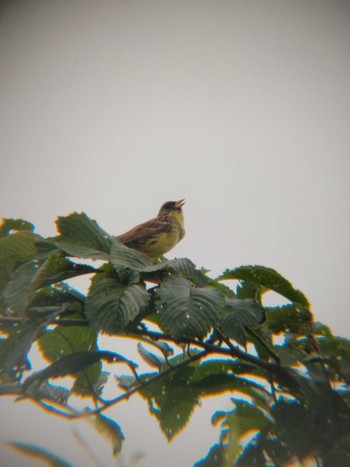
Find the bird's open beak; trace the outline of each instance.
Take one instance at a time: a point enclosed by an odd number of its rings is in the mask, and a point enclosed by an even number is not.
[[[182,200],[176,201],[175,206],[176,209],[181,209],[185,203],[185,201],[183,198]]]

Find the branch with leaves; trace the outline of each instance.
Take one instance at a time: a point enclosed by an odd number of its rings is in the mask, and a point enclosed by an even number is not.
[[[215,280],[186,258],[153,262],[146,256],[123,245],[85,214],[74,213],[57,219],[58,236],[47,239],[35,233],[33,225],[23,220],[5,219],[0,228],[0,394],[11,394],[28,399],[56,415],[68,418],[89,417],[99,426],[103,425],[112,439],[115,454],[121,449],[123,437],[119,424],[101,413],[138,393],[147,401],[150,413],[157,419],[164,434],[170,440],[187,425],[195,408],[203,398],[229,393],[232,399],[232,411],[213,414],[213,422],[222,426],[220,439],[198,466],[254,465],[265,466],[269,461],[276,465],[313,458],[324,465],[348,465],[350,417],[349,398],[350,362],[348,340],[333,336],[328,327],[314,321],[307,298],[275,270],[262,266],[243,266],[227,270]],[[137,341],[140,359],[151,371],[140,371],[138,363],[121,354],[99,348],[98,338],[101,334]],[[35,344],[49,365],[41,371],[33,372],[28,354]],[[286,306],[263,307],[263,295],[272,289],[290,302]],[[69,285],[69,279],[91,274],[91,285],[86,295]],[[55,378],[71,376],[75,381],[70,389],[54,384]],[[115,381],[115,395],[106,399],[105,387],[108,381]],[[76,395],[86,398],[84,411],[73,406]],[[249,442],[242,442],[249,431],[256,433]],[[96,268],[94,259],[103,263]]]

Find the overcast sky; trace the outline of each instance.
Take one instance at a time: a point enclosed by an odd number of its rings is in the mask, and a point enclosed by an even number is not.
[[[54,218],[75,211],[84,211],[111,234],[118,234],[155,215],[164,201],[185,198],[186,237],[168,256],[187,257],[217,274],[226,268],[247,264],[261,264],[275,268],[310,298],[316,319],[330,325],[336,334],[349,337],[348,296],[350,261],[349,161],[350,157],[350,2],[313,0],[145,1],[1,1],[0,5],[1,121],[0,216],[21,217],[35,223],[37,232],[45,236],[55,234]],[[205,438],[193,458],[180,446],[189,432],[163,452],[177,452],[176,463],[167,466],[189,465],[206,453]],[[5,406],[13,423],[0,435],[15,438],[21,423],[21,439],[28,439],[27,425],[20,418],[21,404]],[[139,422],[126,416],[132,438]],[[142,466],[159,466],[150,452]],[[29,462],[6,452],[8,462]],[[152,447],[159,462],[162,454]],[[198,425],[210,424],[207,416]],[[37,421],[45,415],[36,410]]]

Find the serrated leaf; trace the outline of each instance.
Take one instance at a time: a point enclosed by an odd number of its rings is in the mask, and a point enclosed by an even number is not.
[[[6,307],[10,308],[15,315],[22,316],[33,297],[30,291],[30,285],[36,273],[38,268],[35,262],[28,262],[17,268],[12,274],[11,278],[4,290],[3,294]]]
[[[39,321],[27,324],[28,323],[11,323],[6,326],[6,330],[7,338],[0,340],[0,374],[4,374],[6,380],[6,375],[13,380],[17,380],[21,378],[23,371],[28,367],[27,355],[33,343],[37,338],[42,329],[48,325],[61,311],[61,307],[54,311],[53,311]]]
[[[34,225],[27,221],[22,219],[15,219],[3,218],[0,227],[0,237],[4,237],[15,232],[23,231],[32,232],[34,231]]]
[[[274,291],[278,293],[293,302],[295,302],[307,308],[310,306],[308,300],[302,292],[294,288],[292,284],[274,269],[257,265],[251,266],[242,266],[231,270],[227,269],[218,279],[219,280],[234,279],[248,281]]]
[[[32,444],[20,442],[9,442],[5,444],[14,449],[24,455],[41,460],[51,467],[72,467],[71,464],[66,461],[62,458],[51,452],[41,447]]]
[[[48,361],[53,362],[58,360],[63,357],[86,350],[91,351],[97,350],[97,334],[89,327],[71,327],[57,326],[54,330],[44,333],[38,340],[39,348],[43,355]],[[96,385],[99,379],[101,372],[101,364],[98,362],[76,374],[76,380],[73,387],[73,392],[82,396],[91,395],[91,391]]]
[[[19,233],[12,234],[2,238],[0,238],[0,261],[23,262],[29,261],[36,254],[35,243],[37,236],[29,232],[17,232]]]
[[[190,377],[194,370],[194,367],[183,367],[142,389],[139,393],[148,400],[150,413],[158,419],[161,429],[169,441],[186,426],[195,407],[198,404],[197,391],[195,387],[188,383]]]
[[[67,402],[70,395],[71,394],[69,390],[63,387],[58,386],[54,386],[50,384],[46,381],[42,381],[38,380],[36,384],[31,384],[26,391],[25,394],[28,397],[39,400],[45,399],[65,406]]]
[[[53,284],[81,275],[91,273],[96,271],[92,266],[75,263],[64,257],[63,257],[61,252],[53,252],[37,271],[30,286],[31,290],[35,290]]]
[[[117,238],[113,238],[112,241],[110,253],[110,260],[114,266],[118,269],[122,267],[125,267],[139,271],[148,266],[152,265],[151,260],[147,256],[140,252],[136,250],[127,247],[120,242]]]
[[[89,321],[95,330],[112,334],[124,329],[148,304],[149,298],[147,291],[139,285],[132,284],[130,285],[120,283],[116,274],[106,273],[102,273],[95,276],[93,280],[87,297],[86,308],[86,314]]]
[[[153,367],[160,369],[165,363],[165,362],[164,358],[161,358],[153,353],[149,351],[139,342],[137,346],[138,351],[140,355],[147,364]]]
[[[240,345],[246,345],[247,336],[245,327],[257,327],[261,322],[264,316],[262,308],[260,304],[254,300],[248,299],[244,300],[232,299],[226,299],[226,309],[228,312],[223,321],[222,325],[222,329],[227,336],[236,340]]]
[[[309,328],[312,321],[312,314],[309,310],[291,305],[284,305],[286,306],[265,308],[266,321],[265,324],[273,333],[277,334],[283,332],[291,332],[300,333],[304,326],[306,333],[310,332]]]
[[[98,363],[101,360],[105,360],[111,363],[124,362],[124,359],[120,361],[120,356],[115,353],[107,351],[82,351],[71,354],[56,361],[43,370],[32,375],[26,379],[23,385],[26,390],[30,385],[39,380],[43,381],[54,378],[70,375],[74,375],[79,372],[84,370],[91,365]]]
[[[194,337],[203,338],[213,326],[217,325],[224,310],[224,299],[223,295],[219,289],[212,287],[199,288],[195,287],[186,279],[180,276],[171,276],[162,283],[157,293],[157,305],[159,309],[160,320],[160,324],[162,328],[176,339],[183,337]]]
[[[113,455],[117,454],[121,451],[122,445],[124,438],[121,428],[115,421],[101,414],[91,420],[91,421],[96,430],[103,435],[107,439],[111,442],[113,450]]]
[[[75,212],[65,217],[58,217],[56,221],[58,230],[61,234],[56,243],[58,247],[73,256],[85,258],[108,260],[112,243],[112,239],[95,221],[91,219],[84,213],[77,213]]]
[[[204,271],[196,268],[195,264],[187,258],[174,258],[176,259],[162,261],[162,262],[150,265],[143,268],[142,272],[146,273],[147,278],[147,273],[151,275],[154,273],[165,272],[163,273],[171,272],[175,272],[179,273],[194,283],[199,286],[204,286],[209,284],[210,280],[206,275]]]
[[[168,262],[167,268],[175,271],[181,274],[194,283],[199,286],[203,286],[208,285],[209,280],[202,270],[197,269],[195,265],[192,261],[187,258],[176,258]]]

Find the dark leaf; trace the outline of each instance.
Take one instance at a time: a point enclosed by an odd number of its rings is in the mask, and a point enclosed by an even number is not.
[[[2,222],[0,226],[0,237],[4,237],[15,232],[23,231],[32,232],[34,231],[34,225],[22,219],[2,219]]]
[[[183,337],[196,337],[203,338],[213,326],[217,325],[224,309],[224,298],[222,293],[219,289],[212,287],[199,288],[192,286],[188,280],[180,276],[171,276],[162,283],[157,293],[158,298],[157,303],[160,315],[160,323],[162,328],[176,339]]]
[[[57,246],[71,255],[76,257],[96,259],[109,259],[109,255],[112,244],[112,238],[102,229],[98,225],[96,221],[92,220],[84,213],[77,213],[75,212],[66,217],[58,217],[56,221],[57,227],[61,235],[57,240]]]
[[[71,354],[56,361],[45,369],[34,374],[27,378],[24,383],[24,388],[26,389],[37,380],[47,380],[51,378],[55,378],[70,375],[74,375],[92,365],[97,363],[101,360],[105,360],[111,363],[115,363],[120,362],[125,363],[125,359],[121,358],[118,354],[107,351],[84,351]]]
[[[265,324],[273,333],[277,334],[283,332],[292,332],[300,334],[309,334],[311,330],[312,315],[310,311],[304,308],[291,305],[284,305],[286,306],[265,308],[266,321]]]
[[[59,308],[40,321],[28,324],[16,323],[12,324],[7,327],[7,338],[0,340],[0,375],[3,373],[14,380],[20,379],[24,370],[28,368],[27,355],[33,343],[37,338],[42,329],[60,313],[61,309]]]
[[[149,298],[147,291],[142,286],[133,284],[127,285],[120,283],[116,274],[102,273],[94,277],[87,297],[86,310],[87,317],[90,323],[97,331],[101,331],[110,334],[116,333],[123,329],[147,306]]]
[[[255,265],[253,266],[242,266],[231,270],[227,269],[218,279],[219,280],[234,279],[248,281],[274,291],[278,293],[291,301],[299,304],[306,308],[310,307],[308,300],[302,292],[294,288],[292,284],[276,271],[274,269],[262,266]]]
[[[35,262],[28,262],[17,268],[12,274],[11,278],[3,292],[4,300],[7,307],[17,316],[23,316],[26,309],[33,297],[33,295],[30,290],[30,285],[37,271],[37,266]]]
[[[223,321],[222,326],[223,331],[227,336],[236,340],[240,345],[246,345],[247,340],[246,327],[257,327],[262,321],[264,316],[262,307],[259,303],[251,299],[242,300],[234,299],[226,299],[226,311],[228,312]]]
[[[35,243],[38,237],[34,234],[25,231],[12,234],[5,237],[0,238],[0,264],[8,263],[23,263],[28,261],[32,259],[36,252]]]
[[[97,350],[97,346],[96,342],[97,338],[96,332],[89,327],[70,327],[58,326],[52,331],[48,331],[41,336],[38,341],[39,347],[45,358],[51,362],[55,362],[61,358],[72,354],[76,352],[87,351],[93,351]],[[98,362],[76,374],[76,380],[73,388],[73,392],[82,396],[89,396],[95,388],[101,373],[101,364]]]
[[[56,283],[78,276],[89,273],[96,272],[95,268],[88,265],[74,263],[63,256],[61,252],[53,252],[44,263],[37,271],[30,286],[31,290],[35,290]]]
[[[113,237],[111,247],[110,260],[117,270],[124,267],[130,268],[139,271],[148,266],[152,264],[151,260],[147,256],[140,252],[136,250],[129,248],[124,245],[117,239]]]
[[[148,400],[150,413],[156,417],[164,434],[170,440],[186,426],[195,407],[198,403],[197,395],[197,391],[193,386],[188,383],[190,377],[194,369],[190,367],[184,367],[175,371],[171,374],[158,380],[141,390],[140,394]],[[146,381],[148,377],[144,377]]]

